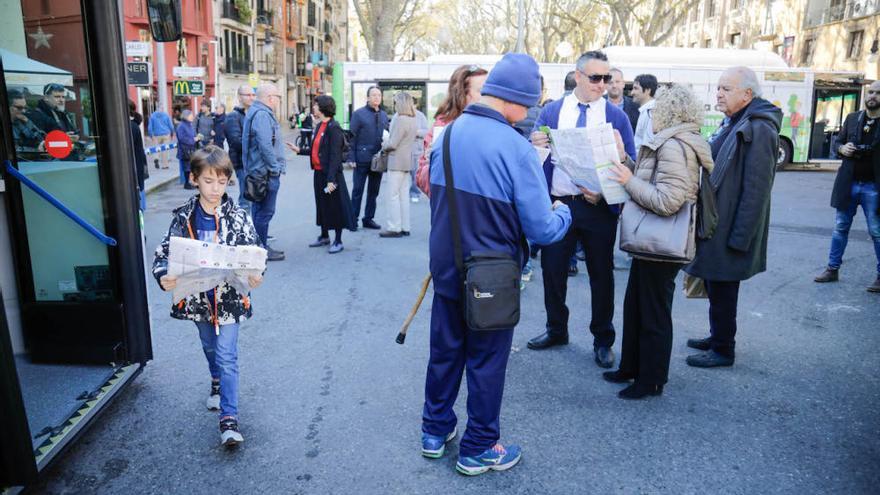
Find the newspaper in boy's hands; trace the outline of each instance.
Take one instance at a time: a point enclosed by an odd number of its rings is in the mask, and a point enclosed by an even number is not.
[[[247,294],[249,290],[248,276],[262,274],[266,267],[267,250],[256,246],[231,246],[179,237],[171,237],[169,244],[168,275],[178,276],[177,285],[172,291],[172,299],[176,301],[213,289],[225,282],[242,294]]]

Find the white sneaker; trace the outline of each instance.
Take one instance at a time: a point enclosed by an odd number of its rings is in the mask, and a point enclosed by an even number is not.
[[[219,384],[212,383],[211,392],[209,396],[206,401],[206,406],[208,410],[215,411],[220,409],[220,389]]]
[[[221,440],[221,445],[228,447],[232,447],[244,441],[243,437],[239,431],[237,421],[232,418],[226,418],[220,422]]]

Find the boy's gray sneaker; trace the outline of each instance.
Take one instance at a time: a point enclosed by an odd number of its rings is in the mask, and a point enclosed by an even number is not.
[[[213,383],[212,381],[211,391],[209,396],[206,401],[206,406],[208,410],[215,411],[220,409],[220,388],[219,383]]]
[[[220,421],[221,445],[228,447],[231,447],[243,442],[243,437],[239,431],[237,420],[233,418],[226,418]]]

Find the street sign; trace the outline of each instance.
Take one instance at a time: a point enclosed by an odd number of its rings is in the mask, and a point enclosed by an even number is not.
[[[203,96],[205,88],[204,81],[192,80],[175,80],[173,85],[174,95],[177,96]]]
[[[179,78],[204,78],[206,74],[206,67],[187,67],[177,66],[172,68],[172,72],[173,76]]]
[[[136,86],[151,86],[152,80],[150,69],[150,63],[146,62],[127,62],[127,68],[128,84]]]
[[[71,139],[67,134],[59,130],[55,130],[46,134],[44,144],[46,152],[51,156],[58,159],[63,159],[69,156],[73,147]]]
[[[150,55],[151,49],[151,44],[146,42],[141,42],[127,41],[125,47],[126,45],[126,55],[132,57],[145,57]]]

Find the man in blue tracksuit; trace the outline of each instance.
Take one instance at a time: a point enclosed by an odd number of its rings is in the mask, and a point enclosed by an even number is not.
[[[264,176],[268,174],[268,191],[263,200],[252,203],[252,217],[261,245],[268,250],[267,260],[272,261],[284,260],[284,252],[272,248],[268,243],[269,224],[274,215],[280,183],[280,175],[286,171],[286,165],[283,148],[281,130],[273,110],[281,103],[281,93],[273,84],[262,84],[256,92],[256,100],[248,110],[243,124],[242,141],[243,164],[246,175]]]
[[[614,310],[614,289],[613,256],[619,210],[619,205],[608,205],[599,191],[589,191],[578,187],[564,171],[553,166],[551,156],[544,165],[552,199],[561,201],[570,206],[573,218],[572,227],[564,238],[557,243],[542,246],[541,262],[545,305],[547,316],[545,332],[527,342],[530,349],[545,349],[568,344],[568,327],[569,311],[566,303],[569,263],[579,242],[584,248],[591,289],[591,320],[589,328],[593,336],[594,358],[599,367],[611,368],[615,360],[612,348],[615,338],[615,330],[612,322]],[[553,129],[590,128],[610,123],[619,136],[618,144],[635,161],[636,155],[630,121],[622,110],[602,97],[613,77],[606,55],[600,51],[589,51],[580,56],[576,64],[576,86],[571,94],[544,107],[531,136],[532,144],[539,147],[548,147],[548,136],[540,130],[543,125]]]
[[[524,54],[507,54],[492,70],[483,86],[481,102],[466,107],[462,116],[443,131],[450,132],[450,155],[460,220],[462,251],[465,259],[474,251],[504,252],[522,261],[529,255],[520,248],[523,234],[530,240],[543,245],[552,244],[564,236],[571,223],[569,208],[559,202],[551,205],[547,193],[547,185],[535,150],[511,125],[525,118],[527,109],[536,104],[541,94],[540,77],[536,61]],[[442,457],[446,443],[455,437],[457,419],[453,410],[463,374],[467,370],[468,400],[468,424],[461,441],[456,469],[463,474],[474,475],[488,471],[509,469],[519,461],[522,452],[518,446],[500,444],[499,418],[507,363],[514,330],[475,332],[466,327],[462,306],[462,282],[455,265],[443,162],[443,139],[441,135],[434,138],[430,167],[432,226],[430,237],[430,268],[434,283],[431,328],[431,348],[426,380],[422,430],[422,454],[430,458]]]

